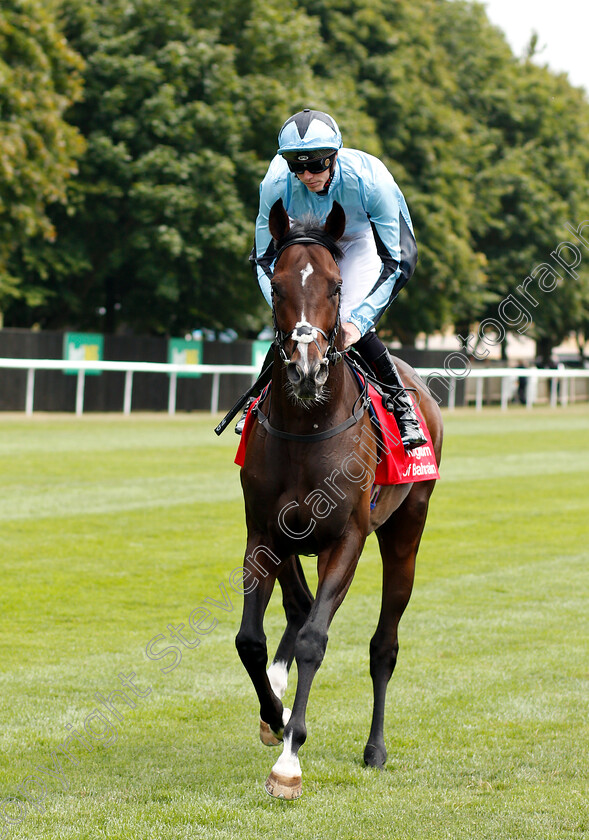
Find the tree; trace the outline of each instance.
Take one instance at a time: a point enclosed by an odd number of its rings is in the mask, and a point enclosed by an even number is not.
[[[514,57],[501,32],[489,23],[482,5],[461,0],[221,0],[212,5],[193,0],[54,0],[60,7],[59,23],[72,48],[84,58],[85,97],[66,112],[68,121],[87,139],[79,174],[46,211],[49,240],[40,229],[30,229],[9,260],[22,297],[9,305],[11,324],[59,327],[69,324],[106,331],[118,329],[180,334],[197,326],[232,327],[246,334],[269,322],[269,313],[248,267],[260,182],[276,149],[276,135],[284,119],[303,106],[334,113],[347,143],[383,158],[406,196],[415,227],[420,257],[415,277],[382,319],[380,331],[410,344],[421,331],[428,334],[453,324],[466,333],[483,318],[495,316],[498,305],[565,236],[565,223],[589,219],[587,137],[589,102],[565,80],[525,59]],[[577,278],[534,310],[534,335],[545,342],[572,329],[580,330],[587,319],[587,274],[584,264]]]
[[[551,264],[563,279],[552,293],[536,295],[537,306],[527,306],[533,321],[527,333],[537,341],[537,354],[545,365],[549,363],[553,347],[559,345],[571,332],[579,329],[588,312],[589,296],[589,259],[586,251],[578,270],[567,273],[551,255],[558,252],[560,243],[571,241],[577,247],[567,228],[567,223],[575,226],[589,217],[589,154],[585,139],[589,130],[589,105],[581,91],[571,87],[566,79],[528,61],[520,70],[509,120],[505,118],[504,131],[507,136],[503,156],[487,168],[487,178],[492,178],[499,202],[499,209],[478,241],[488,254],[492,286],[502,298],[511,293],[541,264]],[[565,252],[562,258],[568,263],[573,256]]]
[[[589,152],[586,141],[589,128],[589,105],[584,92],[571,86],[566,77],[534,63],[534,38],[522,60],[512,56],[500,31],[491,26],[481,5],[456,1],[436,6],[436,28],[440,41],[450,54],[458,83],[451,104],[469,117],[476,143],[472,182],[474,196],[470,226],[474,247],[485,255],[489,295],[486,306],[470,313],[460,331],[465,335],[474,321],[498,317],[498,306],[511,294],[527,308],[533,322],[526,333],[537,340],[539,354],[547,363],[552,351],[572,330],[578,330],[586,317],[589,294],[589,270],[583,265],[575,278],[560,271],[565,279],[554,293],[537,295],[538,306],[531,305],[516,289],[537,266],[550,261],[550,255],[563,240],[571,239],[565,224],[589,218]],[[524,323],[511,326],[514,332]]]
[[[82,62],[66,43],[56,26],[54,17],[46,4],[36,0],[3,0],[0,10],[0,313],[10,300],[22,296],[27,305],[39,301],[39,290],[36,286],[23,287],[19,276],[11,269],[10,259],[16,249],[36,234],[51,242],[55,237],[55,229],[48,215],[48,207],[57,202],[65,203],[67,182],[77,171],[76,160],[85,147],[79,132],[62,118],[69,104],[80,98]]]
[[[164,6],[156,0],[88,2],[81,0],[63,0],[61,18],[68,40],[86,60],[85,97],[67,115],[87,139],[87,147],[71,197],[72,215],[56,208],[54,222],[60,237],[52,248],[39,241],[22,258],[31,282],[44,275],[53,292],[33,316],[47,327],[70,322],[110,332],[122,321],[139,331],[183,331],[199,325],[218,326],[227,314],[252,307],[251,299],[236,301],[235,260],[246,263],[249,235],[235,183],[234,152],[240,137],[240,83],[233,66],[232,49],[220,44],[214,30],[197,29],[191,19],[192,3],[182,0]]]
[[[69,41],[86,61],[84,100],[67,115],[87,139],[87,150],[71,192],[68,213],[56,208],[53,219],[59,235],[54,247],[39,240],[20,254],[20,269],[31,286],[42,280],[48,290],[45,304],[34,310],[12,307],[13,317],[21,323],[29,319],[54,327],[73,322],[82,327],[111,331],[125,325],[139,331],[181,333],[197,326],[218,327],[232,326],[243,332],[260,326],[270,316],[250,271],[247,258],[252,245],[259,182],[275,149],[275,135],[301,80],[312,81],[305,58],[314,47],[304,14],[267,3],[236,4],[231,0],[212,8],[194,0],[177,0],[164,6],[156,0],[62,0],[62,22]],[[237,31],[227,23],[236,16],[243,21]]]

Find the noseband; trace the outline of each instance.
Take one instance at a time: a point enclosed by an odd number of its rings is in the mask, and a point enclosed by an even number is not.
[[[299,322],[291,332],[282,331],[277,324],[274,304],[272,308],[273,323],[275,335],[275,341],[281,357],[286,365],[291,361],[287,354],[284,345],[288,337],[298,343],[308,344],[314,343],[319,351],[323,353],[318,341],[318,334],[322,335],[327,342],[327,348],[322,358],[329,364],[335,364],[343,359],[344,353],[335,349],[335,342],[341,323],[340,315],[341,305],[341,293],[340,291],[336,323],[328,335],[323,329],[305,322]],[[297,244],[318,245],[328,250],[337,265],[337,260],[333,249],[327,242],[320,238],[307,235],[298,235],[285,242],[279,247],[276,257],[275,264],[287,248]]]

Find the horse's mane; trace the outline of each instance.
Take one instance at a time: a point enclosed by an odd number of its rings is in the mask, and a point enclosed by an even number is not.
[[[336,261],[340,261],[343,256],[343,250],[335,239],[325,232],[323,224],[313,215],[308,215],[299,220],[293,222],[289,231],[286,235],[276,242],[276,250],[279,251],[294,241],[303,238],[311,239],[328,249]]]

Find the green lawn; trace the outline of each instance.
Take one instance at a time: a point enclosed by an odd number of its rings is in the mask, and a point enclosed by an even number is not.
[[[144,840],[251,838],[459,840],[573,840],[587,835],[587,579],[589,503],[589,408],[575,405],[563,409],[458,411],[447,415],[442,479],[432,499],[413,597],[402,622],[400,661],[390,686],[386,730],[389,759],[385,772],[364,769],[361,759],[372,710],[367,648],[379,610],[380,572],[376,541],[370,538],[350,593],[332,625],[327,655],[314,683],[307,717],[309,737],[302,751],[304,797],[292,804],[269,799],[262,784],[279,753],[259,744],[256,697],[233,646],[242,600],[229,586],[230,571],[242,565],[245,531],[233,432],[215,438],[215,419],[205,415],[154,416],[0,416],[0,637],[2,662],[0,686],[0,838]],[[181,645],[169,634],[206,600],[218,622],[198,647],[154,661],[146,657],[146,645],[159,635],[155,649]],[[115,702],[120,720],[96,699],[123,687],[118,675],[133,676],[135,708]],[[278,596],[268,609],[267,632],[272,649],[284,625]],[[74,745],[70,762],[57,747],[78,732],[94,749]],[[314,580],[313,560],[306,561],[310,581]],[[286,699],[293,701],[294,670]]]

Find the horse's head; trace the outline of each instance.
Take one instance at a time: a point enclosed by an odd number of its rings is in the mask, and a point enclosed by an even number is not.
[[[320,399],[329,371],[329,363],[336,358],[335,347],[340,324],[339,317],[342,282],[337,263],[342,251],[337,244],[345,229],[345,213],[336,201],[323,227],[315,221],[295,222],[292,226],[280,199],[271,207],[269,226],[277,248],[277,256],[272,284],[273,311],[277,342],[283,359],[287,366],[287,374],[294,396],[300,400],[316,401]]]

